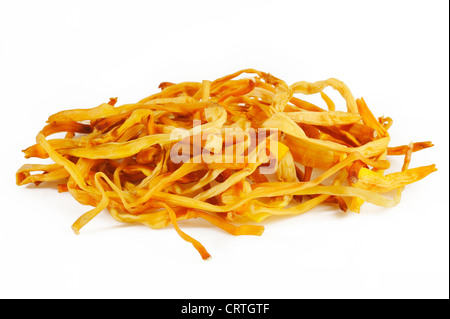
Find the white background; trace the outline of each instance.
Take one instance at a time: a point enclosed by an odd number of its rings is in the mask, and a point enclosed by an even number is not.
[[[0,224],[0,298],[366,298],[449,298],[449,292],[449,151],[449,28],[448,1],[173,1],[1,1],[0,12],[1,197]],[[396,207],[387,209],[365,204],[360,214],[318,209],[297,217],[271,219],[264,223],[266,230],[261,237],[234,237],[198,219],[179,223],[183,230],[204,244],[213,257],[211,261],[203,261],[189,243],[184,242],[172,228],[153,230],[140,225],[119,224],[105,211],[85,227],[79,236],[73,235],[70,225],[89,208],[79,204],[67,194],[58,194],[53,188],[16,187],[14,173],[21,165],[34,162],[24,159],[21,150],[32,144],[49,115],[64,109],[96,106],[112,97],[119,97],[119,104],[134,102],[157,91],[161,81],[173,82],[211,80],[247,67],[269,72],[291,84],[299,80],[314,81],[335,77],[345,82],[357,98],[363,96],[376,116],[391,116],[395,122],[391,129],[392,145],[407,144],[411,141],[433,141],[435,147],[413,154],[411,167],[435,163],[439,170],[420,182],[406,187],[401,203]],[[392,158],[393,169],[400,169],[403,158]],[[343,100],[336,100],[339,109],[345,110]]]

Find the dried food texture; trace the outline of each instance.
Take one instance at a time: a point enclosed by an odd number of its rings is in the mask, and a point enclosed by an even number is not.
[[[105,208],[119,222],[143,224],[155,229],[173,225],[178,234],[193,245],[205,260],[211,257],[203,245],[182,231],[178,221],[199,217],[233,235],[261,235],[265,227],[260,222],[273,215],[300,215],[321,204],[345,211],[359,212],[364,202],[391,208],[399,203],[405,185],[418,181],[436,170],[435,165],[409,168],[412,153],[433,146],[430,141],[392,147],[388,130],[392,124],[392,118],[376,117],[362,98],[355,99],[347,86],[336,78],[312,83],[303,81],[289,85],[271,74],[252,69],[245,69],[212,81],[174,83],[162,82],[159,87],[161,91],[134,103],[117,106],[117,97],[94,108],[61,111],[50,116],[45,127],[38,133],[35,144],[24,150],[26,158],[50,158],[53,164],[24,164],[16,173],[17,185],[58,181],[58,192],[69,192],[78,202],[94,207],[75,221],[72,227],[76,233]],[[391,166],[387,156],[404,156],[404,165],[398,172],[384,173]],[[323,91],[327,86],[337,90],[345,101],[344,111]],[[327,108],[323,108],[302,99],[303,95],[320,94]],[[48,138],[55,133],[62,133],[62,138]],[[395,189],[394,197],[386,194]]]

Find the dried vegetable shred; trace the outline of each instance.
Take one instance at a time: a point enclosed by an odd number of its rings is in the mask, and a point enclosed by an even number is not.
[[[186,219],[201,218],[233,235],[262,235],[264,228],[259,222],[272,215],[299,215],[323,203],[345,211],[359,212],[364,201],[388,208],[399,203],[404,186],[419,180],[436,170],[435,165],[409,168],[411,153],[433,146],[432,142],[422,142],[394,147],[389,146],[390,139],[388,130],[393,120],[387,117],[375,117],[363,99],[355,99],[347,86],[336,78],[312,83],[302,81],[289,85],[270,74],[252,69],[245,69],[212,81],[174,83],[164,82],[160,84],[161,91],[135,103],[116,106],[117,98],[93,108],[62,111],[50,116],[45,127],[38,133],[35,144],[24,150],[25,157],[50,158],[53,164],[25,164],[16,173],[17,185],[36,184],[47,181],[58,181],[58,192],[69,192],[80,203],[94,207],[76,220],[72,227],[77,234],[84,225],[105,209],[118,221],[130,223],[138,222],[153,228],[161,228],[172,224],[178,234],[195,247],[205,260],[211,256],[202,245],[180,229],[178,222]],[[201,148],[210,151],[214,147],[222,150],[240,146],[245,154],[243,161],[221,155],[221,161],[206,162],[192,151],[189,162],[174,163],[170,155],[172,146],[183,144],[193,150],[196,136],[200,138]],[[251,140],[234,137],[231,144],[226,142],[227,128],[238,128],[243,132],[276,129],[251,150]],[[338,111],[334,102],[323,91],[327,86],[337,90],[346,102],[346,111]],[[404,164],[401,171],[385,174],[390,165],[387,157],[404,155]],[[293,95],[320,94],[326,105],[326,110]],[[273,174],[264,174],[261,169],[272,159],[276,161],[276,168]],[[190,136],[181,137],[173,134],[176,129],[184,129]],[[63,133],[64,137],[49,139],[54,133]],[[275,140],[276,152],[266,146]],[[260,155],[256,161],[249,160],[256,153]],[[395,195],[385,194],[393,190]]]

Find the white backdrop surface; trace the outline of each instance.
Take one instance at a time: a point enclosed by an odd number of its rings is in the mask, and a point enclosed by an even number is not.
[[[0,191],[3,206],[0,212],[0,298],[59,298],[448,298],[449,286],[449,139],[449,18],[447,1],[426,1],[121,1],[0,1],[0,99],[2,122],[0,129],[2,145]],[[68,194],[59,194],[52,188],[16,187],[14,173],[21,165],[34,162],[24,159],[21,150],[33,144],[37,133],[51,114],[64,109],[92,107],[117,96],[120,104],[136,101],[157,91],[159,82],[173,82],[211,80],[244,68],[255,68],[272,74],[291,84],[299,80],[314,81],[335,77],[345,82],[356,97],[363,97],[376,116],[390,116],[395,120],[391,129],[392,145],[431,140],[435,147],[413,154],[411,167],[436,163],[438,171],[421,181],[406,187],[400,204],[393,208],[381,208],[365,203],[360,214],[346,213],[319,208],[300,216],[268,219],[262,237],[234,237],[200,220],[181,222],[182,229],[205,245],[213,258],[205,263],[190,245],[179,238],[172,227],[156,231],[140,225],[119,224],[104,211],[84,228],[79,236],[74,235],[70,226],[88,208],[79,204]],[[393,167],[399,170],[403,158],[393,159]],[[343,100],[337,100],[337,108],[344,110]]]

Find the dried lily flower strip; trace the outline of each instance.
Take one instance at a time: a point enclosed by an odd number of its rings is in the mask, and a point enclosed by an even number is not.
[[[260,223],[271,215],[299,215],[325,202],[344,211],[359,212],[364,202],[386,207],[395,206],[400,200],[405,185],[418,181],[436,170],[435,165],[409,168],[412,153],[433,146],[432,142],[421,142],[392,147],[388,130],[394,121],[388,117],[376,118],[363,99],[355,99],[347,86],[341,81],[333,79],[311,83],[303,81],[289,85],[270,74],[252,69],[245,69],[212,81],[174,83],[162,82],[159,87],[161,91],[134,103],[117,106],[117,97],[94,108],[62,111],[50,116],[47,125],[38,133],[35,144],[24,150],[25,157],[50,158],[53,164],[25,164],[16,173],[16,185],[58,181],[58,192],[69,192],[78,202],[94,207],[75,221],[71,228],[78,234],[83,226],[106,208],[117,221],[129,223],[141,223],[155,229],[172,225],[181,237],[192,244],[204,259],[211,258],[203,245],[182,231],[178,222],[186,219],[201,218],[233,235],[262,235],[264,228]],[[337,105],[323,91],[327,86],[337,90],[346,102],[345,111],[339,111]],[[387,156],[404,155],[404,164],[399,172],[384,174],[390,166]],[[320,94],[326,105],[326,109],[303,100],[294,94]],[[64,138],[48,138],[55,133],[65,133]],[[386,193],[397,189],[396,195],[391,199]],[[237,128],[245,135],[235,135]],[[249,137],[258,135],[256,143]]]

